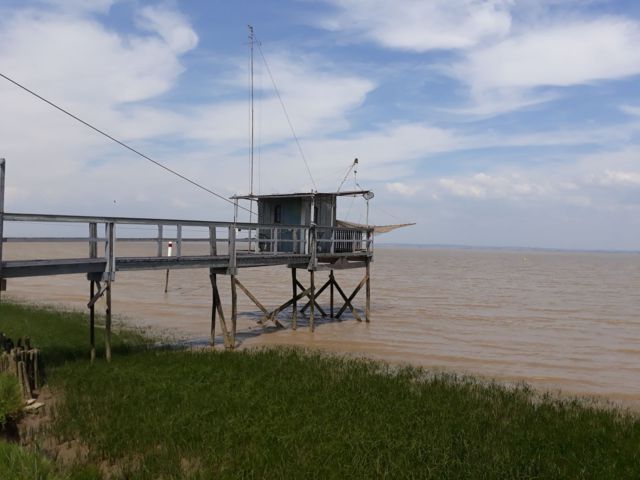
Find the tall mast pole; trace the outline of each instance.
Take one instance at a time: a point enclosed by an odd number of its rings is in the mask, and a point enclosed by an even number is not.
[[[248,24],[250,53],[250,178],[250,194],[253,195],[254,183],[254,32],[252,26]]]
[[[254,191],[254,39],[255,39],[252,25],[248,25],[250,57],[250,195],[252,198]],[[249,202],[250,217],[248,222],[252,223],[253,215],[253,198]],[[251,241],[252,231],[249,229],[249,252],[252,248],[252,243]]]

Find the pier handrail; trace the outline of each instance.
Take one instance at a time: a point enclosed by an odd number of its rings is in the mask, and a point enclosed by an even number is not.
[[[92,254],[96,243],[108,243],[110,238],[106,229],[104,237],[99,235],[93,225],[123,225],[152,226],[157,229],[157,234],[146,236],[113,235],[113,242],[153,242],[157,244],[156,257],[163,257],[163,242],[176,241],[175,250],[176,257],[183,257],[182,243],[226,242],[228,246],[228,255],[232,256],[229,267],[233,269],[238,252],[237,244],[249,244],[250,248],[241,252],[256,253],[271,253],[276,254],[293,252],[311,256],[314,263],[317,256],[328,255],[345,251],[372,253],[373,237],[373,227],[361,228],[352,228],[291,224],[267,224],[225,221],[189,220],[178,219],[44,214],[1,212],[3,222],[64,223],[89,224],[89,236],[18,236],[8,237],[0,236],[0,249],[4,243],[88,243]],[[183,236],[183,227],[205,228],[209,231],[201,236]],[[225,229],[229,233],[226,238],[210,234],[218,228]],[[175,227],[175,235],[166,235],[164,227]],[[266,231],[271,233],[265,238],[260,238],[260,233]],[[238,232],[245,232],[244,236],[237,237]],[[351,246],[345,247],[348,242]]]

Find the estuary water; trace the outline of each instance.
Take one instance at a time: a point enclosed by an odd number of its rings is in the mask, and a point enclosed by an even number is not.
[[[243,347],[281,344],[302,346],[449,371],[473,374],[504,381],[526,381],[538,388],[572,394],[601,396],[625,404],[640,406],[640,254],[378,247],[372,267],[372,323],[358,323],[348,311],[340,321],[319,318],[315,333],[308,332],[304,316],[297,331],[258,326],[259,311],[239,289],[238,332]],[[114,313],[128,323],[151,328],[197,343],[208,341],[211,293],[207,270],[171,270],[168,293],[164,293],[165,271],[119,273],[114,286]],[[87,307],[88,283],[83,275],[9,280],[7,295],[16,299],[83,309]],[[272,309],[291,298],[290,270],[282,266],[240,270],[239,279],[268,308]],[[86,247],[51,244],[5,245],[7,258],[68,258],[85,254]],[[362,269],[335,272],[337,280],[348,295],[362,278]],[[219,281],[227,319],[230,315],[230,290],[228,277],[220,275]],[[155,252],[153,245],[137,244],[115,253],[124,255]],[[328,288],[318,302],[328,311]],[[316,286],[324,284],[327,273],[316,273]],[[308,272],[298,271],[301,282],[308,286]],[[291,311],[286,309],[279,317],[288,324]],[[363,307],[363,294],[354,301],[359,308]]]

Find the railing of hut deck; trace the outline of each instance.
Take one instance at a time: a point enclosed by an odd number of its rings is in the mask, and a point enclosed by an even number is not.
[[[140,218],[26,214],[8,213],[2,212],[0,219],[0,270],[2,263],[2,243],[88,243],[90,259],[102,259],[106,262],[105,279],[113,280],[116,269],[116,244],[143,242],[155,244],[155,254],[139,258],[163,257],[166,243],[170,241],[175,243],[175,258],[203,255],[185,255],[183,248],[184,243],[209,243],[208,256],[229,255],[229,269],[236,269],[238,254],[306,255],[314,258],[338,254],[359,253],[373,254],[373,240],[372,229],[351,229],[328,227],[289,225],[267,225],[237,222],[219,222]],[[46,237],[39,236],[3,237],[2,232],[4,222],[20,222],[43,223],[51,225],[64,224],[88,225],[88,236],[68,236]],[[118,236],[118,231],[136,227],[153,230],[155,234],[146,236]],[[104,256],[98,256],[98,243],[104,243]],[[221,242],[226,248],[226,252],[219,254],[218,247]],[[188,227],[192,231],[190,236],[183,235]],[[104,235],[99,236],[99,226],[103,227]],[[262,234],[268,232],[268,236]]]

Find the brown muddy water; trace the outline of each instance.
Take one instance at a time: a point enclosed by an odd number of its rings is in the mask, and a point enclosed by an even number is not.
[[[573,394],[603,396],[620,403],[640,406],[640,254],[588,253],[489,250],[377,248],[372,271],[372,323],[359,323],[348,313],[340,321],[321,319],[314,334],[307,331],[304,317],[297,331],[258,327],[258,309],[238,290],[240,317],[238,321],[239,338],[243,346],[286,344],[373,357],[395,363],[404,362],[425,367],[479,375],[503,381],[526,381],[539,388]],[[207,270],[172,270],[168,294],[164,294],[164,271],[119,273],[114,286],[114,310],[124,321],[204,343],[208,337],[211,294]],[[86,308],[88,283],[83,275],[9,280],[8,295],[14,299]],[[283,266],[240,270],[239,278],[267,308],[274,308],[291,297],[290,271]],[[7,258],[74,257],[73,247],[63,245],[5,245]],[[362,270],[337,271],[336,277],[348,295],[362,277]],[[118,250],[118,254],[153,254],[154,246],[137,244]],[[229,317],[229,278],[220,275],[221,293]],[[317,273],[317,286],[326,281],[326,273]],[[319,301],[328,310],[328,290]],[[308,274],[301,272],[301,283],[308,285]],[[279,317],[288,322],[290,309]],[[355,305],[363,306],[361,295]]]

